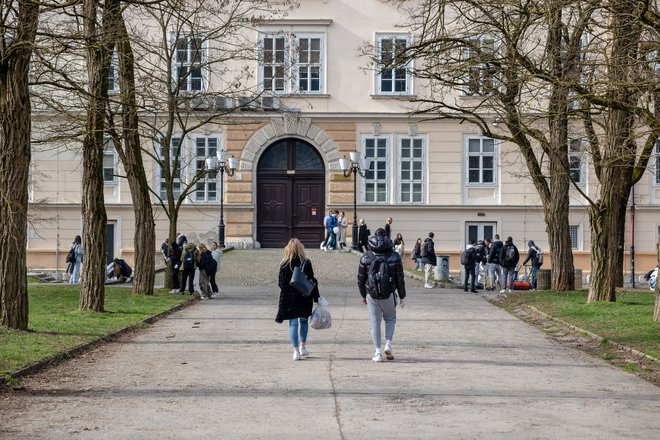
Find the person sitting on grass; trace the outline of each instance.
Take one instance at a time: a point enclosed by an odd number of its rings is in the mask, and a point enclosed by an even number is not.
[[[110,280],[114,278],[120,282],[124,282],[131,278],[132,272],[132,268],[122,259],[115,258],[112,263],[107,266],[106,271],[107,279]]]

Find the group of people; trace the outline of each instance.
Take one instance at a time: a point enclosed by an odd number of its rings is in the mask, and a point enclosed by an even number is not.
[[[333,210],[329,210],[327,216],[325,216],[323,220],[324,232],[324,239],[320,247],[323,251],[332,251],[339,248],[340,250],[347,246],[346,243],[346,236],[348,221],[344,211]]]
[[[378,228],[373,236],[369,237],[366,244],[367,251],[362,254],[357,271],[357,283],[362,302],[366,305],[371,325],[371,335],[375,350],[372,361],[377,362],[394,359],[393,348],[393,340],[396,321],[396,312],[397,302],[402,308],[405,303],[406,292],[402,258],[388,234],[386,228]],[[320,295],[312,264],[306,256],[303,244],[296,238],[292,238],[284,249],[284,254],[279,267],[279,281],[280,295],[275,321],[281,323],[288,319],[290,340],[293,348],[293,360],[297,361],[310,354],[306,346],[309,326],[308,320],[312,312],[313,304],[318,302]],[[304,296],[291,286],[290,282],[295,267],[299,267],[315,286],[310,295]],[[381,323],[385,321],[385,343],[383,348]],[[387,224],[391,224],[391,218]]]
[[[510,235],[503,243],[497,233],[493,239],[487,238],[481,242],[472,240],[461,254],[461,263],[464,268],[464,291],[468,292],[468,284],[471,292],[478,293],[477,288],[484,288],[490,291],[498,290],[502,293],[511,291],[515,289],[515,282],[518,278],[520,254]],[[537,279],[538,271],[543,263],[543,253],[533,240],[528,240],[528,253],[522,262],[523,268],[530,262],[530,289],[534,291],[537,287]],[[484,280],[484,276],[488,277],[488,284]]]
[[[175,242],[171,243],[166,239],[161,248],[165,263],[171,265],[172,287],[171,294],[177,293],[184,294],[187,286],[190,295],[196,293],[194,287],[195,274],[198,274],[200,294],[201,299],[209,299],[219,292],[216,280],[216,275],[220,268],[222,253],[216,241],[211,242],[210,249],[203,243],[197,244],[189,243],[185,235],[178,233]]]
[[[80,283],[80,276],[84,251],[82,240],[80,235],[76,235],[72,243],[66,258],[67,264],[66,273],[70,274],[69,281],[70,284],[76,284]],[[132,274],[132,268],[122,259],[116,258],[106,266],[106,280],[116,279],[121,282],[129,280]]]

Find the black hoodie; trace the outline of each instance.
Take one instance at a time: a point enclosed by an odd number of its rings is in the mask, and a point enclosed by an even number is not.
[[[406,297],[405,280],[402,262],[399,254],[393,251],[393,242],[389,237],[383,236],[371,236],[368,241],[369,252],[365,252],[362,256],[360,260],[357,277],[359,290],[362,297],[366,299],[366,283],[368,276],[368,269],[374,259],[380,257],[384,257],[388,264],[390,272],[394,280],[395,287],[401,300]]]

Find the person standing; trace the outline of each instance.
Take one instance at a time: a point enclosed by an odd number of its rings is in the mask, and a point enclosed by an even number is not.
[[[210,278],[211,289],[213,293],[220,293],[216,282],[216,275],[220,270],[221,266],[221,262],[222,252],[219,248],[218,243],[214,240],[211,244],[211,250],[212,256],[215,262],[216,270]]]
[[[384,229],[386,236],[391,239],[391,225],[393,221],[394,220],[390,217],[388,217],[385,224]]]
[[[429,232],[428,237],[424,241],[422,245],[420,250],[420,254],[422,258],[422,262],[425,266],[425,288],[434,288],[434,285],[430,283],[430,277],[433,272],[434,268],[437,264],[437,259],[435,253],[434,244],[433,240],[434,234],[433,232]]]
[[[403,260],[405,250],[404,247],[405,245],[401,233],[398,233],[396,238],[394,242],[394,251],[398,253]]]
[[[323,218],[324,234],[324,239],[322,243],[321,244],[321,249],[325,251],[327,248],[328,243],[330,238],[330,229],[331,229],[328,225],[330,219],[333,215],[333,211],[329,209],[327,216]]]
[[[186,283],[188,283],[188,289],[191,296],[194,292],[194,280],[196,259],[195,256],[195,251],[196,247],[194,243],[187,243],[183,249],[182,254],[182,278],[179,293],[184,294],[186,287]]]
[[[187,239],[187,237],[179,232],[177,234],[176,242],[178,246],[182,251],[188,242]]]
[[[477,256],[477,250],[475,246],[475,241],[471,240],[464,250],[461,255],[461,263],[464,267],[465,276],[464,277],[464,291],[467,292],[468,290],[468,284],[470,277],[472,282],[471,289],[471,293],[477,293],[476,286]]]
[[[362,255],[358,269],[358,286],[363,303],[367,305],[371,326],[371,333],[375,351],[372,361],[383,362],[383,353],[389,361],[394,359],[392,344],[396,322],[396,290],[400,298],[401,307],[403,307],[406,295],[404,273],[400,255],[394,251],[391,239],[385,235],[385,230],[379,228],[374,236],[369,238],[368,247],[369,251]],[[381,323],[384,319],[385,323],[385,343],[384,354],[381,348]],[[385,284],[376,279],[375,271],[379,274],[388,274]],[[380,268],[380,265],[386,265],[386,269]]]
[[[489,290],[493,291],[497,288],[495,280],[499,281],[500,289],[506,288],[506,280],[503,278],[500,254],[503,247],[503,243],[500,239],[499,234],[495,234],[488,255],[488,276],[490,280],[490,286]]]
[[[339,232],[339,236],[338,240],[340,249],[342,249],[347,246],[346,243],[346,236],[347,232],[348,220],[345,216],[345,212],[340,210],[338,220]]]
[[[522,263],[524,267],[529,260],[531,263],[531,281],[530,286],[531,290],[536,290],[537,286],[537,275],[541,265],[539,261],[539,248],[535,244],[533,240],[528,240],[528,252],[526,257]]]
[[[414,270],[423,270],[424,268],[424,264],[422,263],[421,250],[422,242],[421,238],[418,238],[411,253],[411,258],[415,263]]]
[[[330,250],[331,251],[336,249],[337,245],[337,233],[339,232],[338,219],[338,211],[336,210],[330,213],[327,224],[328,225],[329,237],[328,241],[326,243],[325,249],[326,251]]]
[[[303,244],[296,238],[292,238],[285,247],[283,257],[280,263],[278,284],[280,289],[280,294],[277,313],[274,322],[281,323],[289,319],[289,332],[291,344],[293,348],[293,360],[296,361],[310,354],[306,347],[308,331],[308,319],[312,312],[313,303],[318,302],[319,296],[318,284],[315,277],[311,261],[306,258]],[[294,267],[301,267],[306,277],[316,285],[309,296],[303,296],[290,285]]]
[[[82,263],[83,255],[84,251],[80,235],[76,235],[72,243],[71,248],[75,257],[71,274],[69,281],[70,284],[78,284],[80,281],[80,271]]]
[[[181,285],[180,280],[180,272],[182,261],[181,262],[182,252],[176,241],[170,246],[168,257],[171,265],[171,275],[172,289],[170,292],[171,294],[178,293]]]
[[[199,253],[199,261],[196,263],[199,270],[199,277],[200,295],[201,299],[210,299],[213,293],[211,289],[210,278],[211,274],[215,275],[216,264],[211,253],[204,243],[200,243],[197,248]]]
[[[368,240],[370,233],[365,221],[362,217],[359,221],[358,236],[358,248],[359,252],[363,253],[367,248]]]
[[[500,252],[500,259],[502,266],[505,283],[499,293],[504,293],[507,289],[507,282],[508,284],[508,291],[510,292],[514,289],[513,282],[515,281],[517,274],[516,268],[519,261],[519,252],[517,248],[514,244],[511,236],[508,236]]]
[[[167,266],[170,245],[169,247],[169,238],[166,238],[164,242],[162,244],[160,249],[163,257],[165,266]]]

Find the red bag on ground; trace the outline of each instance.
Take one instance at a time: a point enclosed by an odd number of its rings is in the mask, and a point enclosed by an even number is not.
[[[516,280],[513,282],[514,290],[528,290],[532,287],[529,281],[520,280]]]

